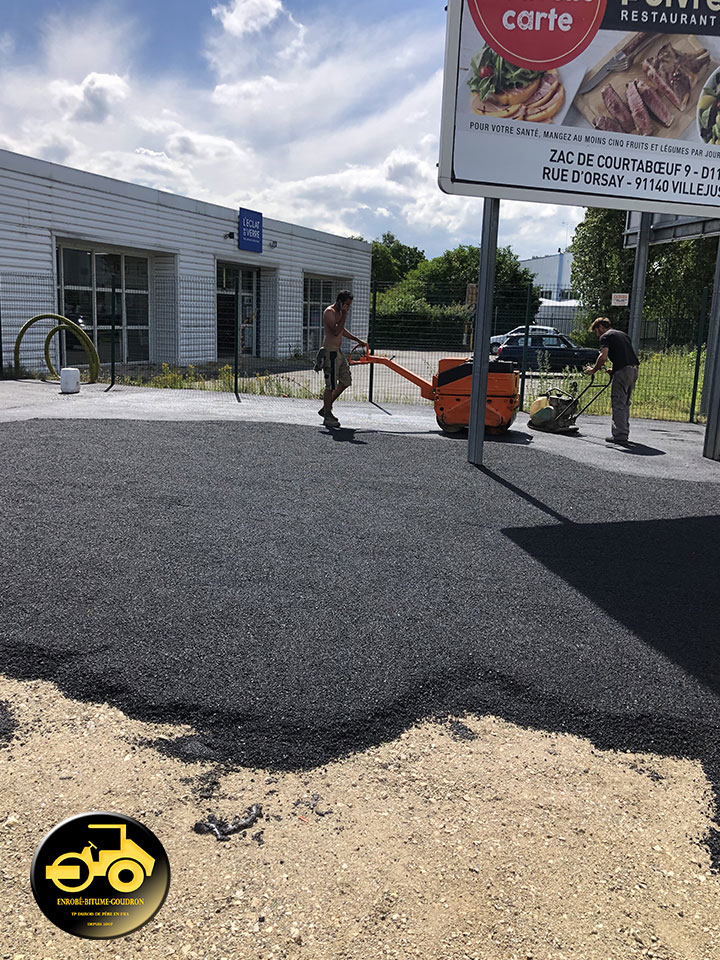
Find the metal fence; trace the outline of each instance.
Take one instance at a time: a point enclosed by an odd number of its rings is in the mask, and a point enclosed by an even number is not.
[[[127,384],[308,398],[322,396],[325,380],[311,368],[322,337],[322,310],[350,280],[279,279],[273,271],[245,272],[238,268],[233,277],[157,276],[148,283],[146,308],[137,293],[119,290],[96,295],[96,302],[62,299],[52,275],[0,273],[0,342],[5,375],[12,375],[16,336],[30,316],[60,312],[83,327],[99,353],[101,381]],[[476,291],[474,284],[441,284],[418,290],[403,285],[356,284],[348,328],[369,341],[371,348],[430,382],[442,357],[465,357],[472,353]],[[678,420],[698,419],[701,409],[709,292],[705,290],[700,310],[643,324],[640,377],[633,402],[634,416]],[[593,347],[598,342],[586,333],[590,316],[568,290],[545,285],[525,286],[498,287],[491,327],[494,338],[518,328],[545,326]],[[353,385],[342,398],[384,404],[422,402],[417,385],[381,365],[353,367]],[[523,374],[524,407],[550,387],[583,389],[578,369],[552,370],[549,362],[529,365]],[[24,336],[19,355],[21,376],[46,376],[45,343],[56,320],[48,319],[36,323]],[[87,372],[87,355],[74,334],[64,331],[50,338],[48,352],[55,369],[71,364]],[[616,327],[627,328],[627,308],[606,310]],[[609,413],[607,394],[588,412]]]

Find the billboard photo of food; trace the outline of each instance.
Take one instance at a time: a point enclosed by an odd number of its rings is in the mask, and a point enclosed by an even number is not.
[[[591,67],[577,94],[573,105],[580,116],[575,116],[576,124],[582,125],[582,117],[597,129],[645,136],[680,137],[694,138],[698,101],[704,81],[718,65],[704,46],[692,35],[678,35],[636,33],[627,35],[597,64]]]
[[[524,120],[530,122],[549,123],[565,104],[565,90],[557,70],[539,71],[528,70],[510,63],[486,45],[471,60],[468,82],[471,108],[476,115],[507,119]]]

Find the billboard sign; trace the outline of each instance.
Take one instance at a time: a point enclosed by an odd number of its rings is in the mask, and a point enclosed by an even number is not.
[[[449,0],[439,184],[448,193],[717,217],[720,206],[720,0]]]
[[[240,207],[238,219],[238,248],[243,250],[262,253],[262,240],[263,218],[262,213],[250,210]]]

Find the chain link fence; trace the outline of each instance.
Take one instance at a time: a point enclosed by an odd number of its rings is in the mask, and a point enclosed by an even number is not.
[[[272,271],[245,271],[239,268],[216,277],[156,275],[139,291],[124,282],[120,290],[60,290],[51,274],[0,273],[0,362],[6,375],[13,375],[15,340],[25,321],[41,313],[61,313],[80,325],[98,350],[101,380],[124,384],[302,398],[321,397],[325,380],[311,368],[322,339],[322,310],[343,287],[353,290],[354,300],[348,324],[354,334],[369,341],[373,353],[386,356],[430,382],[442,357],[466,357],[474,352],[474,320],[477,291],[474,284],[445,284],[419,294],[404,287],[317,278],[280,278]],[[527,326],[529,338],[523,381],[523,407],[551,388],[582,389],[581,362],[566,355],[571,346],[596,349],[598,340],[586,330],[592,318],[564,287],[538,286],[496,289],[490,349],[493,353],[506,334],[512,333],[504,350],[522,339]],[[701,311],[645,322],[640,335],[640,375],[633,401],[633,416],[686,421],[700,419],[710,291],[704,291]],[[422,403],[417,385],[381,365],[353,366],[353,384],[342,399],[387,404]],[[46,376],[45,343],[56,321],[48,318],[33,325],[23,337],[19,353],[20,376]],[[84,347],[72,333],[64,331],[51,337],[48,348],[53,367],[78,366],[87,378],[88,362]],[[627,329],[627,309],[605,311],[619,329]],[[587,413],[609,414],[607,392]]]

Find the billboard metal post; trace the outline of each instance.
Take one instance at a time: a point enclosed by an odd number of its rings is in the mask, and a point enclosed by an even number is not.
[[[703,291],[703,298],[702,307],[698,317],[698,329],[696,345],[696,353],[694,375],[689,422],[696,422],[695,413],[702,354],[702,346],[704,338],[705,320],[707,313],[708,289],[707,285]]]
[[[720,295],[720,240],[719,238],[717,252],[711,304],[707,331],[706,354],[703,382],[700,400],[700,408],[699,412],[701,416],[707,416],[709,406],[713,372],[713,366],[718,340],[718,317],[720,313],[720,307],[717,302]]]
[[[642,325],[642,316],[645,296],[646,278],[649,249],[651,214],[645,212],[641,213],[641,221],[637,247],[636,246],[630,305],[628,334],[637,353],[639,348]]]
[[[703,400],[707,417],[703,455],[709,459],[720,460],[720,352],[718,348],[720,316],[720,245],[719,243],[717,257],[708,331],[708,343],[704,382]]]
[[[493,308],[500,202],[497,198],[485,198],[483,208],[482,233],[478,291],[473,342],[474,348],[469,430],[468,461],[477,466],[482,465],[489,356],[489,340]]]

